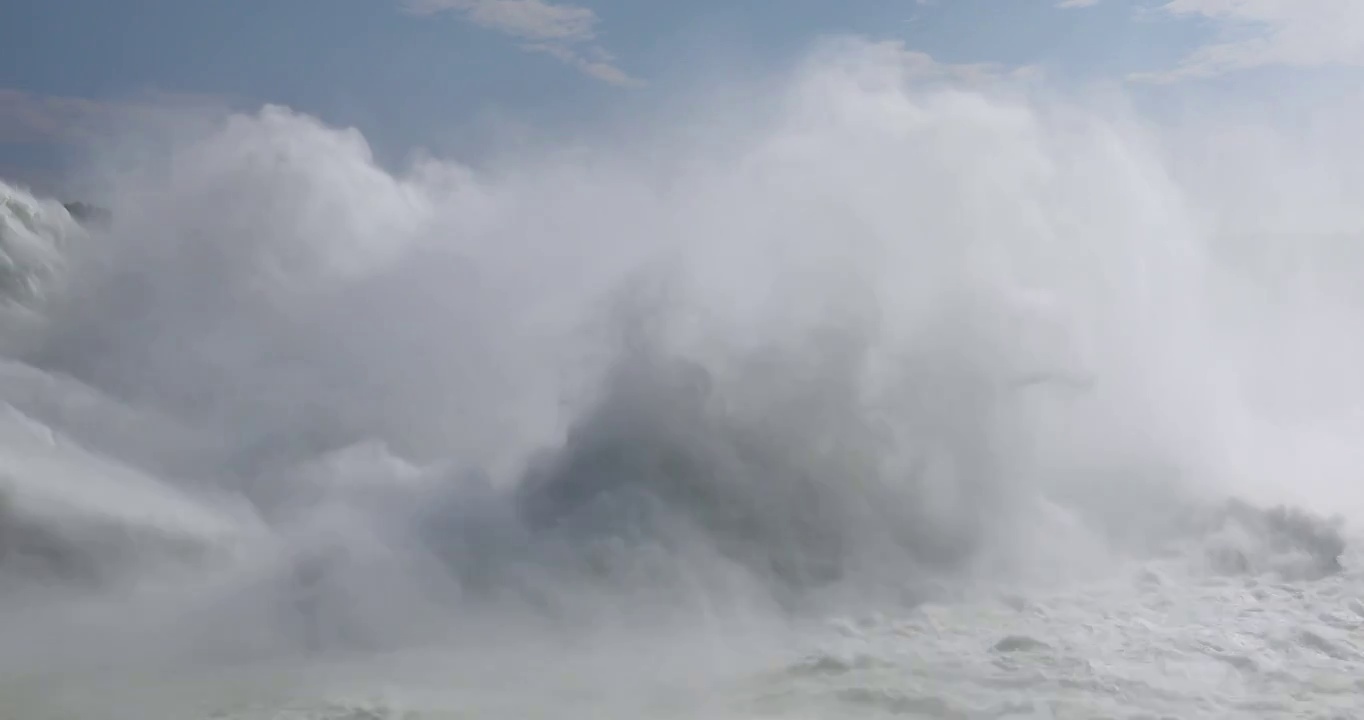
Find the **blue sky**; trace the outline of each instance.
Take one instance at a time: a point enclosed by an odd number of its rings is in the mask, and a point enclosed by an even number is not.
[[[564,127],[588,124],[625,104],[658,101],[701,73],[730,65],[754,72],[788,63],[822,35],[849,33],[901,42],[942,62],[1040,66],[1063,82],[1126,78],[1130,83],[1206,83],[1284,68],[1364,65],[1364,2],[1357,0],[705,0],[666,2],[651,0],[455,0],[6,0],[0,43],[16,61],[0,64],[0,174],[41,186],[57,184],[63,163],[77,156],[89,126],[137,104],[177,99],[223,102],[243,108],[274,102],[317,115],[330,123],[360,127],[382,156],[397,157],[415,147],[458,153],[459,128],[496,118]]]

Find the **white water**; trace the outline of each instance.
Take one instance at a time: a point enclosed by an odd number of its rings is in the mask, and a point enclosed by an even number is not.
[[[1212,111],[1174,126],[1117,105],[1006,82],[944,85],[889,47],[842,41],[737,105],[717,100],[610,142],[525,147],[470,166],[428,159],[396,175],[376,165],[362,137],[277,107],[207,122],[156,149],[120,147],[97,175],[110,221],[82,230],[58,206],[4,185],[0,473],[6,484],[0,595],[0,701],[20,718],[379,717],[1347,717],[1360,710],[1364,580],[1351,539],[1357,512],[1363,364],[1358,154],[1346,105],[1312,132]],[[1264,509],[1278,502],[1343,516],[1339,522]]]

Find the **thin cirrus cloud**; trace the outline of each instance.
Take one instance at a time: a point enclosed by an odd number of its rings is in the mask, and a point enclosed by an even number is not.
[[[1187,55],[1171,70],[1133,74],[1130,79],[1146,82],[1167,83],[1190,79],[1210,78],[1237,72],[1275,66],[1305,68],[1335,66],[1364,67],[1364,0],[1169,0],[1155,8],[1160,12],[1179,19],[1208,21],[1215,30],[1215,38]],[[1075,8],[1095,5],[1100,0],[1062,0],[1057,7]]]
[[[96,139],[120,128],[142,126],[159,121],[190,117],[203,110],[230,107],[239,102],[235,98],[219,95],[146,91],[131,96],[114,99],[101,99],[36,93],[14,88],[0,88],[0,144],[19,145],[72,144]]]
[[[599,44],[596,27],[600,19],[590,8],[538,0],[404,0],[405,9],[415,15],[432,15],[443,12],[460,13],[471,22],[519,40],[524,50],[546,54],[595,78],[615,85],[632,86],[642,84],[618,66],[613,56]]]
[[[0,88],[0,143],[21,144],[47,143],[88,134],[92,125],[116,112],[112,106],[102,102],[85,98],[33,94],[21,90]]]

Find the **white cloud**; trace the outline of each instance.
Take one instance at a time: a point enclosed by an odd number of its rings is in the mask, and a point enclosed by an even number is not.
[[[1099,0],[1061,0],[1061,2],[1057,3],[1056,7],[1061,8],[1081,8],[1096,5]]]
[[[1209,21],[1218,27],[1218,39],[1192,52],[1171,71],[1135,75],[1133,79],[1155,82],[1168,82],[1189,78],[1203,78],[1268,66],[1309,67],[1342,66],[1364,66],[1364,0],[1171,0],[1160,7],[1162,11],[1176,17]]]
[[[528,51],[545,53],[599,80],[622,86],[637,85],[638,81],[616,65],[611,55],[596,43],[598,17],[590,8],[538,0],[404,0],[405,8],[413,14],[428,15],[447,11],[460,13],[473,23],[525,41],[522,48]]]
[[[444,11],[461,11],[474,23],[521,38],[539,40],[554,40],[575,42],[592,40],[597,19],[594,12],[587,8],[568,5],[558,5],[537,0],[407,0],[407,9],[414,14],[432,14]]]
[[[585,51],[554,43],[525,43],[522,48],[528,51],[545,53],[567,64],[575,67],[587,75],[612,84],[623,86],[636,86],[642,83],[618,67],[609,53],[599,46],[589,46]]]

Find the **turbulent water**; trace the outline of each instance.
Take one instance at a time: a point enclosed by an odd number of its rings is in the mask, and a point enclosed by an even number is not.
[[[517,147],[465,164],[424,158],[398,173],[376,163],[362,136],[279,107],[199,121],[158,148],[120,144],[88,173],[97,223],[8,183],[0,191],[0,703],[13,718],[148,718],[1353,717],[1364,709],[1364,571],[1355,539],[1364,397],[1359,188],[1352,131],[1301,133],[1211,112],[1173,124],[1102,96],[1057,95],[1027,79],[946,81],[891,47],[847,41],[825,47],[778,81],[615,136]]]

